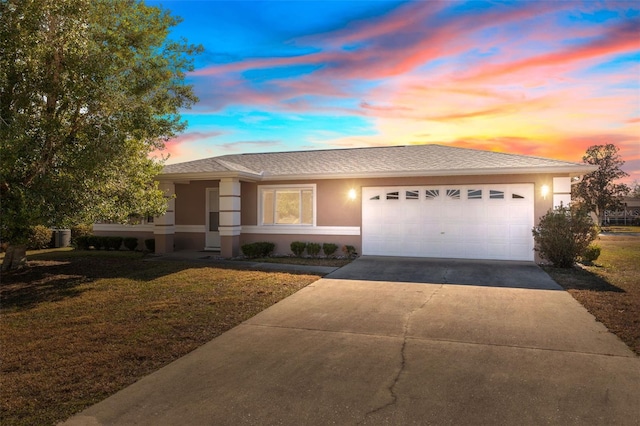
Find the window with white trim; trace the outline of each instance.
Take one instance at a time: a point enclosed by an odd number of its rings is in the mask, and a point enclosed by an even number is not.
[[[263,186],[259,187],[259,212],[261,225],[315,225],[315,185],[293,185],[291,186]]]

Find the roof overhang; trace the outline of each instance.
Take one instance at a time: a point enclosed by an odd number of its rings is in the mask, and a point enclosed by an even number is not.
[[[545,174],[565,174],[571,176],[578,176],[595,171],[599,167],[592,165],[583,165],[578,164],[564,166],[517,168],[490,168],[454,169],[376,172],[354,173],[293,174],[281,175],[256,174],[236,171],[214,172],[171,173],[161,174],[156,178],[160,181],[170,181],[176,183],[188,183],[192,181],[213,180],[219,180],[225,178],[235,178],[240,180],[253,182],[262,181],[307,180],[386,178],[452,176],[514,175]]]
[[[231,171],[227,171],[223,172],[202,172],[180,173],[162,173],[155,178],[159,181],[169,181],[175,183],[188,183],[192,181],[214,180],[218,180],[226,178],[235,178],[244,181],[258,181],[262,180],[263,176],[262,174],[255,174],[243,172]]]

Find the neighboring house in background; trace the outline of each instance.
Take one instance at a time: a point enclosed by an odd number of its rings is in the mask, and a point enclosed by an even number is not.
[[[595,166],[549,159],[436,145],[411,145],[365,148],[227,155],[166,166],[158,179],[168,198],[168,212],[151,223],[133,226],[96,224],[93,231],[100,235],[137,236],[142,239],[155,237],[157,252],[163,253],[175,250],[220,250],[223,257],[240,255],[240,245],[250,242],[269,241],[276,244],[276,253],[288,254],[291,241],[323,242],[355,246],[358,254],[376,255],[534,261],[532,226],[553,206],[570,203],[571,179],[595,170]]]
[[[613,211],[609,210],[605,210],[604,221],[604,225],[640,225],[640,198],[625,196],[622,201],[622,209]]]

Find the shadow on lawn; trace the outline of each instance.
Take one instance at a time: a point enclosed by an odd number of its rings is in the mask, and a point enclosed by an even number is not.
[[[117,253],[85,256],[76,252],[71,255],[67,254],[30,256],[27,268],[2,274],[0,282],[0,298],[2,302],[2,311],[9,311],[31,309],[44,302],[54,302],[69,298],[76,297],[92,289],[84,285],[100,279],[120,278],[138,281],[149,281],[187,269],[204,267],[208,265],[196,264],[188,264],[176,262],[144,262],[141,257],[122,256]]]
[[[558,268],[544,265],[543,269],[560,285],[566,290],[584,290],[600,292],[606,292],[625,293],[625,290],[618,287],[610,283],[604,278],[586,269],[576,265],[572,268]]]

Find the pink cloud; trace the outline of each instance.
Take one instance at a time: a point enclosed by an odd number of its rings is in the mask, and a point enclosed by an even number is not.
[[[463,78],[468,81],[472,80],[476,82],[487,79],[493,80],[508,74],[512,74],[531,69],[537,69],[541,67],[566,66],[578,62],[604,56],[631,52],[640,50],[640,38],[637,33],[640,22],[636,20],[631,22],[627,22],[612,28],[595,40],[591,40],[582,44],[552,52],[500,64],[490,64],[472,72]]]
[[[165,149],[153,151],[150,156],[157,158],[181,157],[186,155],[185,145],[188,145],[192,143],[222,135],[225,132],[217,131],[211,131],[207,132],[190,132],[181,134],[165,143]]]

